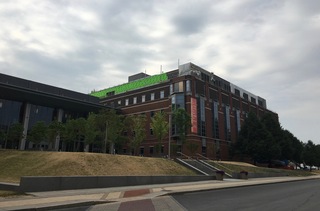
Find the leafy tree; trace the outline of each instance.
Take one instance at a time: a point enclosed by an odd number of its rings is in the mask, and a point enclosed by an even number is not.
[[[287,130],[283,130],[283,140],[285,141],[282,141],[282,157],[286,159],[292,160],[297,163],[301,163],[302,161],[303,144],[303,143],[296,138],[291,132]],[[286,145],[283,145],[283,143],[286,143]],[[286,150],[287,148],[287,152]]]
[[[70,143],[74,142],[73,143],[73,149],[74,151],[78,151],[80,150],[80,146],[81,140],[83,140],[85,135],[85,131],[86,119],[82,118],[77,118],[79,119],[73,119],[67,120],[67,122],[65,124],[65,129],[63,133],[64,140],[65,140]]]
[[[130,116],[131,123],[132,121],[131,127],[132,135],[132,139],[130,143],[131,147],[134,151],[134,154],[137,155],[138,148],[146,137],[146,132],[145,127],[146,123],[146,119],[144,115],[135,115],[131,117]]]
[[[23,137],[23,125],[20,123],[15,123],[11,125],[10,125],[7,132],[7,136],[5,144],[5,148],[7,148],[7,144],[10,143],[11,143],[11,148],[18,148],[18,144],[19,142]]]
[[[310,166],[310,172],[311,170],[311,166],[316,165],[317,163],[317,157],[318,157],[317,153],[317,149],[315,144],[310,140],[304,145],[303,155],[303,159],[306,164]]]
[[[262,124],[254,113],[249,113],[248,118],[244,122],[240,131],[239,134],[238,140],[236,144],[236,150],[243,155],[247,155],[251,157],[255,161],[268,161],[275,158],[279,157],[280,153],[280,148],[278,144],[274,140],[272,136],[266,129],[263,124]]]
[[[48,128],[45,123],[46,122],[40,121],[39,121],[35,123],[31,129],[29,134],[29,138],[27,138],[37,146],[43,141],[46,141],[47,129]]]
[[[186,112],[186,110],[182,108],[178,108],[173,112],[172,121],[175,126],[179,139],[181,142],[182,145],[185,142],[186,138],[187,130],[189,130],[191,126],[191,119],[190,115]]]
[[[48,140],[52,147],[53,150],[55,146],[54,145],[57,137],[59,137],[62,132],[64,128],[64,124],[63,123],[56,120],[53,120],[48,126],[47,130],[47,134]],[[54,150],[59,150],[57,149],[56,149]]]
[[[166,117],[165,113],[160,111],[161,112],[156,112],[156,113],[152,119],[151,120],[151,127],[153,131],[153,132],[156,137],[158,141],[158,143],[156,149],[156,150],[158,154],[160,150],[161,143],[163,139],[167,134],[169,129],[169,125],[167,121],[166,122]]]
[[[119,114],[117,114],[115,110],[108,110],[107,116],[107,120],[108,126],[107,125],[108,142],[110,145],[109,152],[112,153],[114,152],[115,148],[115,146],[120,147],[125,140],[123,136],[124,126],[124,116]]]
[[[93,113],[89,113],[89,115],[86,121],[85,126],[85,134],[84,141],[86,146],[86,150],[84,151],[89,151],[89,149],[88,149],[90,144],[94,144],[98,136],[99,132],[97,128],[96,120],[97,118],[97,114]]]
[[[318,168],[319,171],[320,165],[320,145],[318,145],[320,144],[316,145],[316,163],[315,164]]]
[[[1,147],[4,147],[5,144],[6,134],[3,130],[0,130],[0,139]]]
[[[125,126],[124,125],[124,116],[116,113],[116,111],[112,109],[108,110],[104,110],[100,111],[98,115],[96,117],[96,124],[98,132],[98,136],[104,143],[102,144],[103,148],[103,152],[107,152],[107,144],[109,144],[109,153],[113,153],[115,145],[116,146],[120,148],[123,143],[125,140],[124,136],[122,134],[124,130]]]

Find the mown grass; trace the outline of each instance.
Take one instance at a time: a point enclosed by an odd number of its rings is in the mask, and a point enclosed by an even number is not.
[[[26,194],[18,192],[12,191],[4,191],[0,190],[0,197],[11,198],[12,196],[12,198],[14,197],[25,196]]]
[[[18,183],[22,176],[66,176],[89,175],[117,175],[121,176],[134,175],[197,175],[193,171],[170,160],[162,158],[151,158],[132,156],[103,154],[95,153],[91,153],[59,152],[27,151],[0,150],[0,181]]]
[[[238,172],[245,171],[253,173],[284,173],[289,176],[309,176],[313,175],[313,172],[306,171],[302,170],[289,170],[283,169],[269,168],[259,167],[247,166],[231,164],[219,162],[217,165],[216,162],[209,161],[210,163],[218,168],[219,168],[222,166],[225,168],[221,168],[221,169],[230,174],[232,174],[232,172]]]

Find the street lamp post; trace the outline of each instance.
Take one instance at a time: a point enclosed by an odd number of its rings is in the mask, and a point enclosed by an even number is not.
[[[168,159],[172,158],[171,157],[170,155],[171,153],[171,131],[172,133],[171,128],[171,112],[169,115],[169,140],[168,144],[169,142],[168,149]]]
[[[106,153],[107,152],[107,148],[106,150],[107,146],[107,142],[108,136],[107,132],[108,126],[108,121],[106,121],[106,130],[105,134],[104,147],[103,152]]]

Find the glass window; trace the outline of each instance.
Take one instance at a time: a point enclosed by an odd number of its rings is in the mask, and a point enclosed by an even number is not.
[[[118,100],[118,105],[121,105],[121,100]]]
[[[150,97],[152,98],[149,100],[154,100],[155,98],[155,94],[153,93],[151,93]]]
[[[164,97],[164,91],[160,91],[160,98],[163,99]]]
[[[129,99],[125,99],[125,104],[126,106],[129,105]]]
[[[190,80],[187,80],[186,83],[186,92],[191,92],[191,84]]]
[[[172,96],[172,107],[175,108],[185,108],[185,103],[184,94],[176,94]]]
[[[248,94],[244,93],[243,94],[243,98],[247,100],[248,100]]]
[[[179,82],[174,84],[174,92],[183,92],[184,90],[183,85],[183,81]]]
[[[134,97],[133,100],[133,104],[136,104],[137,102],[137,97]]]
[[[180,82],[179,83],[179,92],[183,92],[184,91],[184,87],[183,84],[184,86],[183,81],[182,81]]]
[[[144,95],[142,95],[142,102],[145,102],[146,96]]]

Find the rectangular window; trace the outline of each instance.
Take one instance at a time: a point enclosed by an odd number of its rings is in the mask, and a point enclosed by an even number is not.
[[[228,95],[224,94],[222,94],[222,103],[226,105],[230,105],[230,99]]]
[[[235,89],[235,95],[240,96],[240,91],[237,89]]]
[[[153,111],[151,111],[150,114],[151,118],[154,117],[155,112]]]
[[[218,117],[219,113],[218,102],[215,102],[214,100],[213,105],[213,110],[212,108],[213,113],[212,118],[213,116],[213,137],[215,138],[219,138],[219,115]]]
[[[187,80],[186,83],[186,92],[191,92],[191,84],[190,80]]]
[[[155,99],[155,95],[156,94],[152,93],[150,95],[150,100],[154,100]]]
[[[136,104],[137,102],[137,97],[134,97],[133,100],[133,104]]]
[[[142,95],[141,100],[143,102],[145,102],[146,96],[144,95]]]
[[[174,84],[174,90],[172,91],[177,92],[183,92],[184,90],[183,81],[179,82]]]
[[[231,132],[230,117],[230,108],[231,107],[227,106],[226,105],[224,114],[225,116],[225,134],[226,140],[231,141]]]
[[[248,100],[248,94],[244,93],[243,94],[243,98],[247,100]]]
[[[184,90],[184,86],[182,85],[184,85],[182,81],[180,82],[179,83],[179,92],[183,92]]]
[[[164,97],[164,91],[160,91],[160,99],[163,99]]]
[[[236,110],[235,113],[236,122],[235,120],[236,124],[237,131],[238,133],[241,129],[240,116],[240,110]]]
[[[234,98],[232,98],[232,101],[233,107],[239,109],[240,108],[240,104],[239,100],[238,100]]]
[[[152,154],[154,153],[154,148],[155,147],[151,146],[149,148],[149,153]]]
[[[153,130],[154,129],[150,128],[150,135],[153,135]]]
[[[121,100],[118,100],[118,105],[121,105]]]
[[[125,105],[128,106],[129,104],[129,99],[125,99]]]
[[[251,97],[251,102],[256,104],[256,99],[253,97]]]

